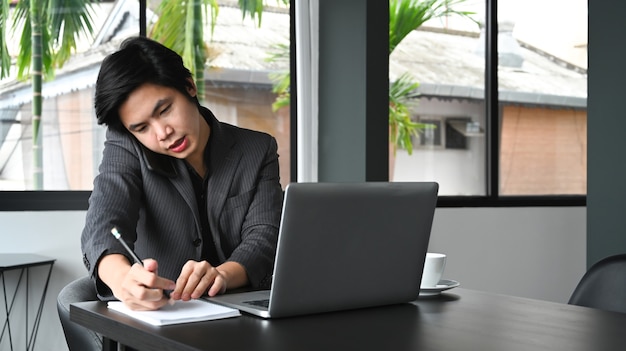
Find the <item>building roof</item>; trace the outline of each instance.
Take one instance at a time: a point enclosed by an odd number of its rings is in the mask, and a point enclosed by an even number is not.
[[[475,99],[482,99],[484,95],[485,66],[484,51],[484,40],[481,36],[471,35],[448,34],[427,29],[412,31],[398,46],[390,56],[390,75],[392,79],[408,71],[420,85],[420,95]],[[523,59],[522,67],[501,67],[498,71],[499,99],[511,103],[550,105],[580,107],[586,107],[587,85],[587,71],[561,61],[523,43],[519,43],[518,51]]]
[[[412,32],[399,44],[390,57],[390,78],[394,79],[407,71],[420,84],[419,95],[429,97],[472,99],[483,99],[485,57],[480,51],[484,46],[480,36],[470,33],[449,32],[424,28]],[[271,72],[288,69],[288,62],[268,62],[267,57],[277,43],[288,44],[289,16],[285,10],[268,10],[263,13],[261,27],[248,18],[243,19],[239,7],[221,5],[213,37],[209,44],[210,58],[206,74],[208,80],[238,84],[272,84],[267,75]],[[539,51],[524,43],[520,43],[519,52],[523,59],[522,67],[512,68],[503,67],[499,71],[499,99],[511,103],[549,105],[586,108],[587,84],[587,71],[570,65]],[[117,33],[123,28],[138,28],[136,5],[122,9],[119,4],[128,2],[116,2],[113,8],[104,2],[101,6],[112,14],[97,29],[104,28],[97,36],[97,44],[85,51],[74,56],[62,69],[57,70],[56,80],[44,84],[44,97],[56,95],[93,85],[102,59],[117,48],[120,40],[129,33]],[[25,83],[6,79],[0,82],[0,108],[19,105],[30,101],[30,87]]]

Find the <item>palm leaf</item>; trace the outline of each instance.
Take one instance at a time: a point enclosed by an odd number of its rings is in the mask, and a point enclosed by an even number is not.
[[[42,70],[44,78],[49,79],[54,76],[54,69],[62,66],[70,57],[77,47],[77,40],[79,35],[84,34],[90,35],[93,33],[92,20],[90,12],[92,5],[90,0],[39,0],[35,1],[40,10],[40,22],[42,49]],[[29,77],[32,66],[32,26],[30,14],[31,1],[27,0],[20,0],[16,4],[12,27],[12,31],[21,30],[19,45],[20,51],[16,61],[19,79],[25,79]]]
[[[0,78],[3,78],[9,75],[10,71],[11,62],[11,58],[6,43],[6,31],[9,15],[9,1],[1,1],[0,6],[0,63],[1,61],[0,70]]]
[[[197,86],[199,99],[204,96],[204,66],[208,57],[208,52],[204,37],[204,18],[210,18],[212,36],[219,10],[217,0],[182,1],[174,0],[163,0],[158,9],[159,17],[150,30],[149,36],[176,52],[183,58],[184,65],[191,71]]]
[[[276,72],[270,73],[268,76],[273,83],[272,90],[273,93],[277,94],[276,99],[272,105],[272,109],[274,112],[281,108],[290,105],[290,73],[287,69],[286,71]],[[288,63],[290,59],[290,48],[289,44],[280,43],[272,46],[272,48],[265,60],[267,62],[277,62]]]
[[[389,115],[390,143],[396,147],[400,147],[407,150],[409,154],[412,154],[412,136],[417,136],[420,129],[422,129],[423,125],[412,121],[407,103],[410,98],[412,93],[420,85],[413,81],[409,74],[405,73],[397,80],[390,85],[389,92]]]
[[[397,45],[412,31],[419,27],[428,20],[453,15],[464,17],[471,19],[472,12],[464,11],[458,11],[453,8],[467,0],[389,0],[390,17],[389,28],[389,34],[390,54],[394,50]]]
[[[89,36],[93,34],[92,19],[90,12],[92,9],[92,4],[90,0],[49,0],[49,4],[47,12],[49,27],[48,29],[50,38],[57,38],[47,43],[57,49],[55,54],[54,61],[55,65],[59,67],[69,60],[70,56],[77,46],[77,39],[80,34]]]
[[[239,6],[242,12],[242,19],[245,19],[247,13],[254,21],[258,16],[258,26],[261,26],[262,15],[264,7],[263,4],[263,0],[238,0]]]

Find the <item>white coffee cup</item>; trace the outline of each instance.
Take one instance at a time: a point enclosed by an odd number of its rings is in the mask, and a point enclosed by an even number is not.
[[[424,267],[421,282],[421,288],[434,288],[438,284],[442,277],[445,266],[446,260],[446,255],[441,253],[434,253],[428,252],[426,255]]]

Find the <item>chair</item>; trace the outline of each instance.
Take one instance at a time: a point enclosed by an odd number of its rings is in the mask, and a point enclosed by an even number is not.
[[[626,313],[626,254],[620,254],[605,258],[596,263],[584,274],[569,300],[569,304],[589,307],[604,310]]]
[[[97,295],[93,281],[87,276],[76,279],[66,285],[60,292],[57,298],[57,308],[59,316],[63,329],[68,347],[70,351],[98,351],[103,350],[103,344],[102,337],[95,332],[71,321],[69,313],[70,304],[75,302],[90,301],[97,300]]]

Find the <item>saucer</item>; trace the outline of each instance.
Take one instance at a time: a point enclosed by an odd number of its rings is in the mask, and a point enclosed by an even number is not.
[[[444,279],[439,281],[435,287],[428,287],[420,288],[419,296],[431,296],[438,295],[442,292],[459,286],[461,284],[457,281],[453,280],[448,280]]]

